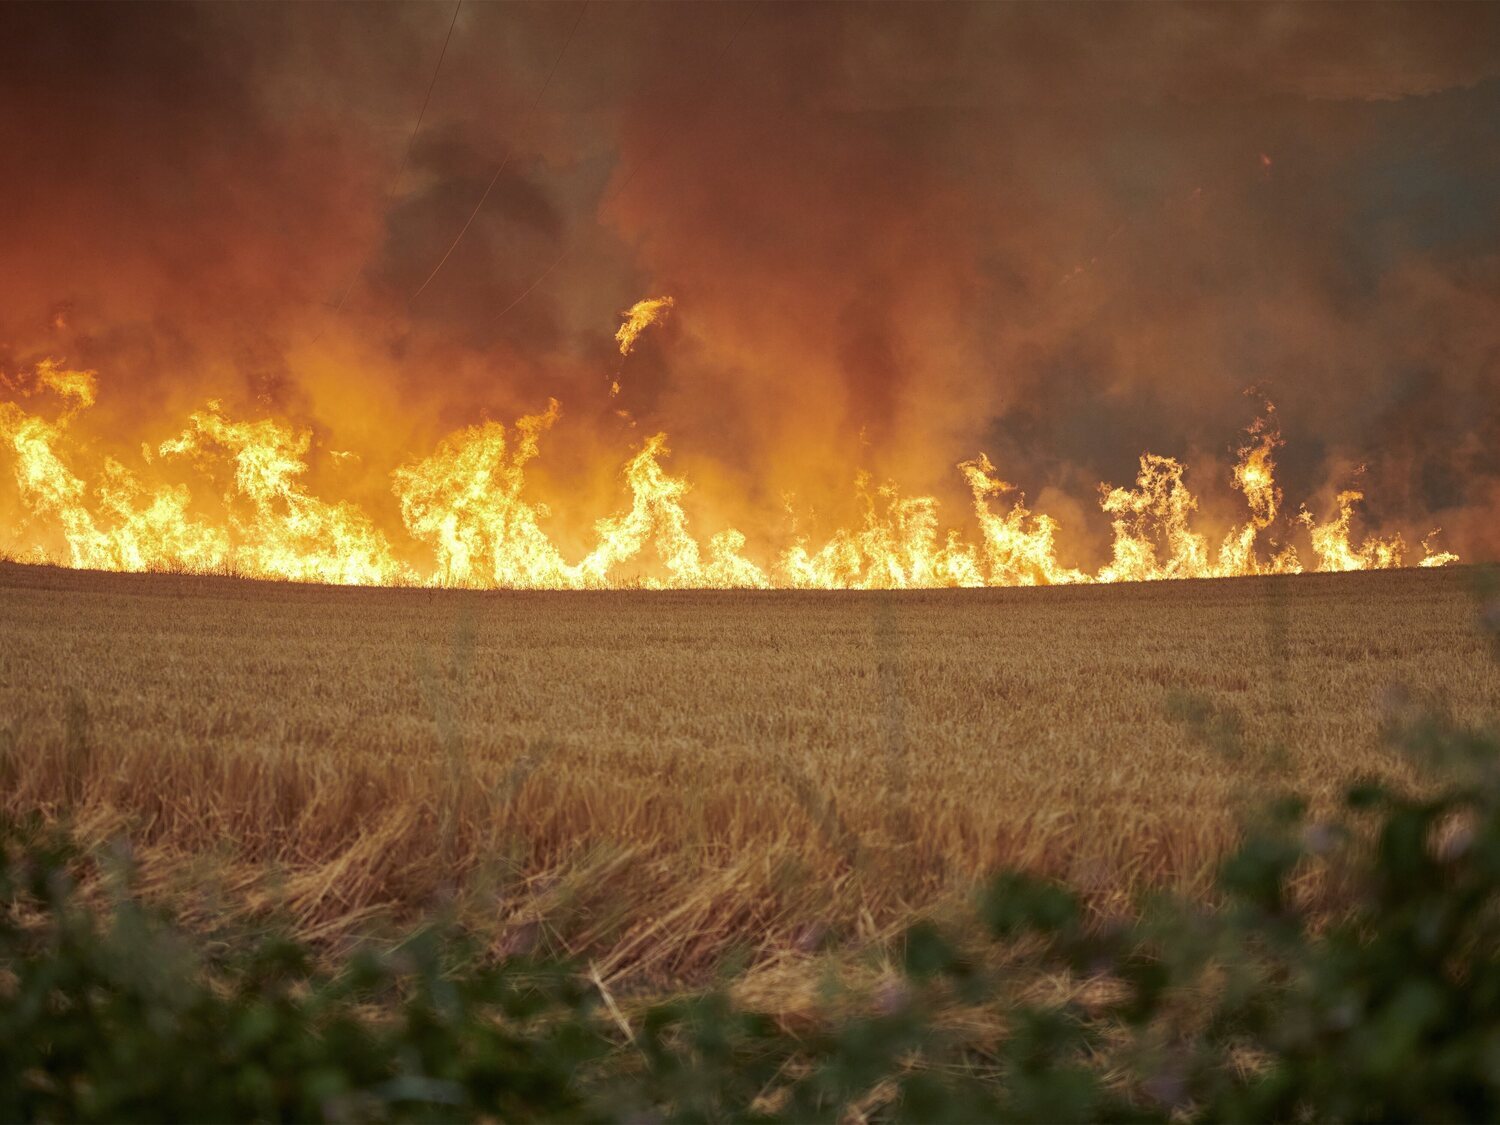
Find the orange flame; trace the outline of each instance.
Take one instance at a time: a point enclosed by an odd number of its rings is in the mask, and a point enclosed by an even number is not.
[[[231,512],[230,527],[236,544],[233,555],[234,565],[253,575],[354,585],[377,585],[409,577],[395,562],[388,542],[363,512],[348,502],[328,502],[310,494],[298,479],[305,471],[311,435],[269,419],[251,423],[225,420],[218,402],[210,402],[207,408],[190,416],[188,428],[176,439],[163,443],[158,450],[162,456],[186,456],[206,460],[226,456],[234,465],[233,485],[224,498]],[[238,512],[241,500],[248,502],[248,512]]]
[[[656,298],[648,298],[638,301],[628,310],[621,314],[625,320],[615,334],[621,356],[627,356],[632,352],[639,336],[650,325],[664,321],[675,306],[675,299],[669,295]]]
[[[1309,530],[1320,571],[1349,571],[1401,567],[1405,551],[1405,541],[1398,535],[1385,539],[1369,536],[1358,549],[1350,543],[1350,528],[1354,507],[1365,497],[1361,491],[1351,489],[1340,492],[1337,497],[1338,513],[1328,521],[1320,524],[1304,509],[1299,517]]]
[[[1249,512],[1214,548],[1193,520],[1200,503],[1188,487],[1182,462],[1144,453],[1133,487],[1100,486],[1101,509],[1112,518],[1112,558],[1093,575],[1058,561],[1056,520],[1031,510],[983,454],[957,465],[971,492],[978,542],[941,527],[935,497],[902,495],[895,485],[855,479],[864,515],[858,527],[837,530],[818,547],[801,537],[762,564],[746,556],[746,536],[728,527],[699,543],[682,502],[691,485],[665,471],[666,434],[650,436],[622,470],[630,505],[593,523],[594,543],[577,561],[568,561],[547,530],[550,508],[526,494],[526,471],[561,412],[555,400],[510,428],[490,421],[450,434],[428,455],[396,468],[389,481],[409,543],[393,543],[359,505],[319,497],[306,484],[312,433],[276,419],[233,420],[216,401],[193,413],[180,435],[142,452],[146,461],[191,468],[209,487],[169,484],[149,487],[116,459],[104,458],[92,482],[74,470],[73,423],[95,401],[96,375],[40,363],[16,397],[46,396],[62,401],[52,419],[0,400],[0,446],[12,463],[29,558],[96,570],[233,572],[255,577],[348,584],[427,584],[559,589],[606,588],[624,584],[671,587],[913,588],[947,586],[1046,585],[1301,572],[1296,549],[1263,542],[1282,508],[1273,455],[1281,443],[1271,407],[1250,426],[1229,478]],[[1402,566],[1407,549],[1400,535],[1350,540],[1359,491],[1339,493],[1336,514],[1320,523],[1304,507],[1291,525],[1306,530],[1320,572]],[[1446,566],[1458,557],[1434,546],[1435,531],[1424,540],[1420,566]],[[424,565],[402,560],[425,549],[431,561]],[[66,545],[62,556],[44,546],[49,537]],[[207,516],[217,491],[222,514]]]
[[[1090,580],[1083,571],[1062,568],[1055,559],[1056,521],[1046,515],[1032,515],[1018,498],[1006,515],[999,516],[990,511],[989,498],[1013,491],[1013,486],[993,477],[994,468],[985,454],[959,465],[972,490],[976,516],[982,533],[982,549],[987,568],[984,585],[1005,585],[1070,584]]]

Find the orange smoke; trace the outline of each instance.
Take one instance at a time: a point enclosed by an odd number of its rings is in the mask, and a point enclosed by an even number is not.
[[[1500,558],[1496,232],[1485,143],[1500,91],[1491,10],[1407,8],[1374,22],[1340,9],[1217,8],[1210,16],[977,4],[935,21],[903,5],[571,5],[424,6],[0,5],[4,41],[18,45],[0,76],[0,245],[1,551],[83,565],[231,570],[313,580],[539,585],[744,583],[783,586],[1053,583],[1354,565],[1426,558]],[[1249,417],[1238,390],[1275,379],[1281,441],[1256,432],[1219,450]],[[97,397],[59,387],[63,372],[99,371]],[[1369,498],[1341,522],[1338,492],[1354,486]],[[1096,51],[1102,18],[1116,50]]]

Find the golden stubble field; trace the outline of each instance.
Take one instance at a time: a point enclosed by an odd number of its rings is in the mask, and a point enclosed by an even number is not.
[[[589,956],[605,978],[687,979],[737,953],[756,963],[881,940],[922,911],[947,909],[988,869],[1016,864],[1074,881],[1109,911],[1154,886],[1204,893],[1247,808],[1285,785],[1329,801],[1353,775],[1410,772],[1379,736],[1382,709],[1403,690],[1474,722],[1500,711],[1500,677],[1476,622],[1469,571],[1414,571],[1082,588],[876,593],[534,593],[346,589],[166,575],[109,575],[0,564],[0,741],[4,807],[70,819],[88,840],[129,839],[145,884],[197,925],[288,913],[307,937],[334,942],[395,929],[444,910],[504,951],[537,946]]]

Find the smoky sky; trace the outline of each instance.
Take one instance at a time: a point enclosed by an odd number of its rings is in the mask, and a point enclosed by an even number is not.
[[[1287,497],[1316,503],[1351,483],[1367,491],[1371,526],[1444,527],[1444,541],[1471,558],[1500,557],[1500,10],[1485,5],[481,4],[448,5],[5,5],[0,16],[0,369],[18,369],[50,354],[99,371],[98,440],[159,440],[208,396],[242,412],[278,410],[366,457],[372,498],[389,468],[458,425],[564,405],[542,465],[601,515],[611,481],[581,466],[619,463],[644,433],[665,430],[702,503],[770,527],[786,505],[841,515],[857,470],[956,501],[954,462],[986,450],[1004,477],[1064,518],[1065,546],[1100,549],[1099,482],[1126,483],[1143,448],[1184,457],[1210,508],[1240,433],[1266,395],[1277,404]],[[676,297],[674,317],[623,363],[611,342],[620,309],[660,293]]]

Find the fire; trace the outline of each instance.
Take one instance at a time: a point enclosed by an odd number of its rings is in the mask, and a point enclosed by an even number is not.
[[[364,513],[348,502],[328,502],[310,494],[299,479],[306,471],[311,434],[266,418],[257,422],[233,422],[223,417],[218,402],[210,402],[205,410],[191,414],[188,428],[178,437],[159,446],[161,456],[191,457],[207,462],[226,458],[233,466],[233,481],[224,495],[234,547],[233,564],[251,575],[352,585],[378,585],[408,578],[396,564],[389,544]]]
[[[1422,540],[1424,556],[1419,562],[1419,566],[1426,568],[1439,567],[1459,562],[1459,557],[1456,553],[1438,550],[1435,544],[1436,537],[1441,529],[1435,529]]]
[[[1302,569],[1294,547],[1283,547],[1262,560],[1255,545],[1260,534],[1275,522],[1282,496],[1275,483],[1274,450],[1282,443],[1274,422],[1274,407],[1266,402],[1265,413],[1251,425],[1231,475],[1232,485],[1244,495],[1250,510],[1248,521],[1223,537],[1216,554],[1211,554],[1207,537],[1192,529],[1190,517],[1199,504],[1185,483],[1185,467],[1175,459],[1148,453],[1142,455],[1135,489],[1101,487],[1103,510],[1114,515],[1113,560],[1098,574],[1098,581],[1145,580],[1202,577],[1229,577],[1270,573],[1298,573]]]
[[[562,412],[557,400],[508,427],[492,420],[457,431],[389,475],[401,528],[385,531],[359,504],[322,498],[308,483],[313,433],[277,418],[234,419],[214,400],[190,415],[179,434],[141,451],[146,467],[193,474],[193,482],[151,484],[111,456],[86,473],[87,445],[74,439],[76,419],[96,402],[97,375],[46,361],[23,380],[5,382],[14,398],[54,402],[49,410],[0,400],[0,456],[9,461],[24,518],[11,531],[28,558],[82,568],[235,573],[260,578],[362,585],[420,584],[529,589],[587,589],[637,585],[679,588],[900,588],[1049,585],[1301,572],[1298,550],[1275,537],[1282,505],[1274,455],[1282,443],[1271,405],[1249,428],[1228,478],[1248,511],[1216,544],[1196,524],[1199,502],[1187,483],[1185,466],[1175,458],[1145,453],[1132,486],[1100,485],[1100,505],[1114,533],[1110,560],[1094,574],[1058,560],[1058,521],[1032,510],[983,453],[956,466],[970,492],[977,538],[942,526],[938,502],[859,475],[855,482],[863,517],[817,544],[804,535],[779,551],[748,552],[746,535],[727,527],[699,541],[683,503],[692,485],[664,467],[669,454],[666,434],[652,434],[626,462],[618,480],[629,502],[592,523],[593,544],[570,560],[547,529],[553,510],[527,492],[527,471]],[[1408,553],[1401,536],[1354,538],[1355,511],[1363,493],[1350,489],[1337,494],[1334,514],[1320,522],[1305,506],[1282,529],[1307,534],[1316,571],[1341,571],[1402,566]],[[670,297],[637,303],[621,333],[622,351],[671,304]],[[1421,567],[1448,565],[1458,557],[1435,546],[1435,531],[1422,541]],[[329,449],[326,456],[342,463],[354,455]]]
[[[414,539],[431,545],[437,563],[432,579],[442,584],[535,588],[571,584],[572,573],[540,526],[549,513],[545,505],[529,503],[522,495],[525,465],[537,456],[540,436],[558,417],[558,403],[551,399],[546,412],[522,418],[516,425],[516,441],[508,453],[505,427],[493,422],[469,428],[444,440],[430,457],[396,470],[392,478],[406,528]]]
[[[639,336],[649,325],[663,322],[675,306],[675,299],[669,296],[638,300],[629,310],[621,314],[624,320],[615,336],[622,357],[631,353]]]
[[[432,546],[437,566],[429,580],[440,584],[531,589],[605,588],[615,584],[615,569],[652,548],[669,578],[644,584],[683,587],[762,587],[770,584],[762,572],[739,554],[745,537],[731,528],[711,538],[707,560],[687,528],[687,517],[679,502],[689,485],[663,471],[658,459],[666,453],[665,434],[652,436],[624,470],[633,501],[628,512],[595,522],[598,545],[579,562],[568,564],[542,527],[550,513],[547,506],[524,498],[525,465],[538,455],[540,436],[559,418],[559,404],[551,399],[546,412],[519,419],[509,453],[505,427],[493,422],[466,430],[445,440],[432,456],[397,470],[392,477],[406,528],[414,539]]]
[[[985,585],[973,550],[959,542],[952,531],[940,545],[936,500],[929,497],[903,498],[892,484],[881,487],[872,498],[867,475],[861,474],[855,482],[865,509],[864,525],[857,531],[841,529],[815,552],[802,540],[783,553],[778,564],[782,584],[800,588],[841,588],[874,589]]]
[[[1365,497],[1361,491],[1351,489],[1340,492],[1336,499],[1338,510],[1336,515],[1320,525],[1305,508],[1299,518],[1308,527],[1319,562],[1318,570],[1327,571],[1349,571],[1402,566],[1406,545],[1399,535],[1386,539],[1369,537],[1357,549],[1350,543],[1350,528],[1354,507]]]
[[[36,381],[39,388],[49,390],[66,400],[72,400],[74,409],[86,408],[95,404],[97,389],[97,380],[94,372],[66,370],[54,361],[48,360],[38,365],[36,372]]]
[[[980,454],[978,458],[958,465],[971,487],[975,512],[983,538],[981,548],[987,569],[984,582],[963,584],[1009,585],[1066,584],[1089,581],[1089,576],[1082,571],[1063,568],[1056,562],[1054,541],[1058,525],[1050,516],[1030,514],[1019,498],[1006,515],[1000,516],[990,511],[989,498],[1013,491],[1013,486],[993,477],[994,469],[987,456]]]

